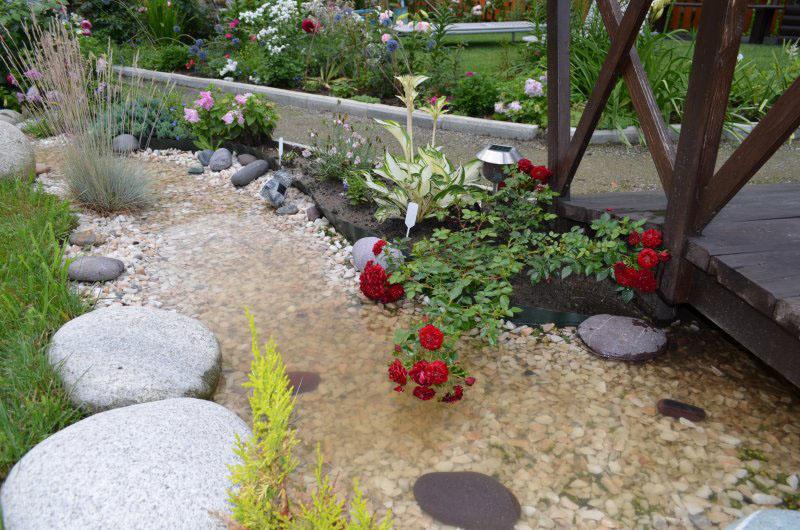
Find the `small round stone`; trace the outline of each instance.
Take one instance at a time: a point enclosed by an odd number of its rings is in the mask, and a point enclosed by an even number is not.
[[[265,174],[269,169],[269,165],[266,161],[258,160],[242,168],[231,176],[231,182],[234,186],[239,187],[248,185],[254,180]]]
[[[48,353],[48,359],[56,369],[69,392],[73,403],[92,412],[175,397],[189,397],[210,398],[219,380],[221,365],[220,349],[215,335],[197,320],[171,311],[141,307],[110,307],[90,312],[68,322],[54,335]]]
[[[285,204],[277,209],[276,212],[277,215],[293,215],[298,213],[299,211],[298,207],[294,203]]]
[[[69,241],[71,245],[74,245],[84,247],[103,244],[104,240],[103,236],[98,236],[94,231],[87,231],[73,232],[70,236]]]
[[[230,168],[232,164],[232,154],[227,148],[220,148],[213,153],[209,160],[208,164],[209,170],[217,172]]]
[[[246,153],[237,155],[237,157],[238,162],[243,166],[246,166],[259,159],[253,155]]]
[[[109,281],[117,278],[125,269],[125,265],[120,259],[98,256],[83,256],[77,258],[71,262],[68,268],[68,276],[70,280],[85,282],[100,282]]]
[[[308,371],[293,371],[287,373],[291,386],[296,394],[311,392],[317,389],[321,380],[319,373]]]
[[[140,143],[138,138],[130,134],[120,134],[112,140],[112,149],[115,153],[124,154],[135,152],[140,149]]]
[[[520,516],[521,508],[514,494],[492,477],[476,472],[435,472],[422,475],[415,483],[413,487],[414,496],[421,509],[438,521],[447,525],[459,527],[469,530],[512,530]]]
[[[196,156],[199,162],[204,166],[208,166],[211,158],[214,153],[213,150],[201,150],[196,153]]]
[[[667,343],[667,338],[665,332],[639,319],[604,314],[592,316],[580,324],[578,328],[578,333],[580,337],[593,353],[602,358],[626,361],[642,361],[654,358],[665,351]]]
[[[203,174],[205,170],[203,166],[201,165],[191,165],[188,170],[188,174],[196,175]]]

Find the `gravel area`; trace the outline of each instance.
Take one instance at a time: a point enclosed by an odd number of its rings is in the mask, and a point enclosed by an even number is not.
[[[304,212],[311,200],[292,188],[288,196],[300,209],[297,215],[277,216],[257,194],[266,177],[237,190],[229,182],[238,165],[220,173],[186,174],[195,161],[191,154],[172,151],[133,154],[154,177],[158,202],[146,212],[107,218],[81,211],[79,231],[93,230],[106,241],[92,248],[68,247],[68,255],[104,255],[121,259],[128,268],[117,280],[97,286],[78,284],[79,290],[98,298],[98,305],[148,305],[173,309],[202,320],[220,338],[224,371],[214,399],[249,420],[246,395],[242,388],[252,355],[244,308],[254,313],[262,338],[275,338],[290,370],[314,371],[322,375],[318,389],[298,396],[296,424],[303,442],[298,452],[301,464],[294,487],[302,493],[313,480],[314,446],[319,443],[338,488],[345,491],[357,477],[375,508],[392,508],[399,529],[444,528],[420,511],[411,491],[417,477],[432,471],[478,471],[495,477],[515,494],[523,508],[517,530],[537,528],[718,528],[759,508],[774,505],[796,507],[800,496],[800,421],[798,392],[716,331],[690,323],[671,328],[668,353],[648,363],[635,365],[605,361],[590,354],[571,328],[509,326],[499,346],[489,347],[467,340],[460,351],[464,364],[479,381],[456,406],[426,403],[392,392],[386,373],[394,329],[418,311],[412,304],[382,306],[366,301],[359,293],[347,243],[322,220],[307,222]],[[669,397],[705,408],[709,419],[698,423],[660,416],[655,402]],[[46,189],[63,195],[65,186],[58,170],[58,148],[50,141],[38,143],[39,158],[56,169],[40,179]],[[282,110],[281,129],[283,135],[307,127]],[[319,116],[304,117],[318,127]]]

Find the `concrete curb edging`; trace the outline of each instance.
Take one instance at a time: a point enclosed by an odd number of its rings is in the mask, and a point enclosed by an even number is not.
[[[197,89],[202,89],[212,86],[223,91],[240,93],[245,91],[259,94],[280,105],[296,107],[316,111],[342,113],[365,118],[389,119],[402,122],[407,118],[404,108],[377,103],[366,103],[353,100],[225,80],[195,77],[182,74],[163,72],[115,65],[115,70],[124,77],[133,77]],[[439,119],[439,129],[469,134],[524,141],[539,138],[540,129],[538,125],[525,124],[448,114]],[[631,126],[621,130],[595,130],[589,144],[639,144],[643,136],[638,127]],[[740,131],[738,135],[726,130],[722,134],[727,140],[738,141],[748,135],[755,125],[743,123],[733,126]],[[414,111],[414,125],[430,129],[433,121],[429,115],[420,111]],[[669,126],[675,139],[681,126],[677,124]],[[571,135],[575,133],[575,128],[571,128]]]

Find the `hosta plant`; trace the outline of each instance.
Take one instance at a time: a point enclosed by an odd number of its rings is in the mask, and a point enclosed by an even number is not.
[[[455,205],[465,205],[474,203],[470,189],[480,183],[480,161],[474,160],[463,166],[457,166],[451,163],[440,149],[431,143],[415,151],[413,135],[413,114],[418,93],[416,88],[427,79],[423,76],[409,76],[396,77],[403,88],[403,94],[398,96],[405,104],[407,111],[406,127],[392,120],[376,120],[396,138],[400,145],[402,154],[397,156],[386,151],[382,163],[373,170],[364,173],[365,180],[378,206],[375,215],[379,222],[391,218],[404,218],[410,201],[419,204],[416,222],[432,217],[443,218],[449,208]]]

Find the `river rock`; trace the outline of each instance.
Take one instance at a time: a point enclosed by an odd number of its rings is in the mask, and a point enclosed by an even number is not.
[[[10,109],[0,109],[0,121],[14,125],[20,124],[23,120],[23,116],[18,112],[14,110]]]
[[[231,515],[227,491],[230,485],[230,465],[240,464],[240,460],[233,451],[237,435],[245,440],[252,432],[236,414],[213,402],[188,398],[180,398],[135,405],[95,414],[56,433],[34,447],[13,467],[0,492],[3,523],[6,530],[30,530],[53,529],[75,530],[104,529],[203,530],[228,528],[216,514]]]
[[[112,258],[99,256],[83,256],[77,258],[70,263],[68,269],[68,276],[70,280],[84,282],[100,282],[109,281],[117,278],[126,268],[124,263],[116,258]]]
[[[725,530],[795,530],[800,529],[800,512],[794,510],[776,509],[764,509],[751,513],[751,514],[736,521],[725,527]]]
[[[353,245],[351,253],[353,260],[353,264],[358,271],[363,272],[368,261],[372,261],[380,265],[387,271],[395,269],[396,264],[404,262],[404,255],[397,249],[384,246],[383,250],[377,257],[373,252],[374,244],[380,239],[376,237],[366,237],[360,239]],[[391,259],[387,258],[387,251]]]
[[[214,153],[214,150],[203,150],[197,152],[196,156],[199,162],[204,166],[208,166],[211,158]]]
[[[239,187],[245,186],[263,175],[269,170],[269,166],[267,162],[263,160],[258,160],[242,168],[231,176],[231,181],[234,186]]]
[[[316,372],[306,371],[293,371],[287,373],[290,385],[296,394],[311,392],[317,389],[321,380],[320,374]]]
[[[213,153],[209,160],[208,165],[211,171],[222,171],[231,167],[232,163],[232,154],[227,148],[220,148]]]
[[[299,211],[298,207],[294,203],[289,203],[283,205],[275,211],[277,215],[293,215],[298,213]]]
[[[665,332],[639,319],[604,314],[592,316],[580,324],[578,328],[578,334],[592,352],[602,358],[626,361],[644,361],[655,357],[665,351],[667,343],[667,338]]]
[[[467,530],[513,530],[521,512],[521,507],[514,494],[492,477],[476,472],[435,472],[422,475],[415,483],[413,487],[414,496],[421,509],[438,521],[447,525],[463,528]]]
[[[316,205],[306,208],[306,212],[305,210],[307,220],[312,222],[322,217],[320,212]]]
[[[215,335],[197,320],[174,312],[158,309],[132,306],[128,307],[109,307],[93,311],[71,320],[59,329],[53,337],[48,352],[48,359],[56,369],[69,392],[72,402],[89,411],[100,411],[145,402],[177,397],[210,398],[219,380],[221,363],[220,349]]]
[[[678,419],[683,418],[687,419],[693,422],[698,422],[703,420],[707,417],[705,410],[699,407],[671,399],[662,399],[657,402],[657,410],[663,415]]]
[[[237,161],[243,166],[247,166],[259,159],[253,155],[247,153],[237,154]]]
[[[191,165],[188,170],[188,174],[195,175],[199,175],[204,173],[204,167],[201,165]]]
[[[115,137],[112,142],[112,150],[116,153],[125,154],[137,151],[140,147],[139,139],[131,134],[122,134]]]
[[[260,191],[260,196],[269,202],[275,208],[279,208],[285,200],[285,195],[288,189],[292,184],[294,180],[292,174],[284,170],[279,170],[274,172],[273,176],[266,182]]]
[[[0,121],[0,178],[13,177],[26,177],[33,176],[35,169],[35,155],[33,147],[28,139],[23,132],[12,124]]]
[[[73,232],[70,236],[69,240],[70,244],[82,247],[85,247],[103,244],[104,240],[103,236],[98,236],[95,232],[88,230],[87,231]]]

